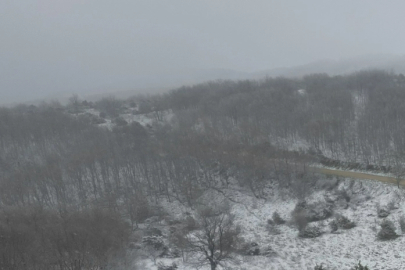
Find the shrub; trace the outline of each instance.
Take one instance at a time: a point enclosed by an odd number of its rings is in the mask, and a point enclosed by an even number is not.
[[[337,196],[344,199],[347,203],[350,202],[351,199],[346,189],[341,189],[343,190],[338,190],[336,193]]]
[[[304,201],[297,203],[295,209],[291,212],[293,222],[298,228],[298,230],[302,230],[309,222],[319,221],[324,220],[332,216],[333,211],[332,210],[332,205],[319,202],[309,205]]]
[[[272,218],[275,224],[280,225],[280,224],[284,224],[285,222],[285,220],[281,218],[282,217],[278,214],[279,213],[275,211],[272,216]]]
[[[314,204],[309,206],[308,214],[307,215],[309,222],[316,221],[324,220],[332,216],[333,212],[332,210],[332,206],[328,204],[320,203],[316,203]]]
[[[171,265],[166,265],[160,262],[159,264],[158,262],[158,270],[173,270],[178,269],[178,268],[177,264],[173,262]]]
[[[307,226],[308,222],[308,220],[305,211],[298,211],[300,212],[293,211],[292,216],[292,220],[297,227],[299,231],[301,231]]]
[[[332,220],[329,224],[330,228],[332,233],[337,231],[338,229],[338,224],[336,220]]]
[[[270,257],[276,256],[278,254],[270,247],[272,246],[268,246],[264,247],[261,251],[261,255],[263,256]]]
[[[377,212],[377,214],[379,218],[383,218],[387,217],[390,213],[389,209],[382,207],[378,207]]]
[[[322,232],[318,226],[307,226],[299,232],[298,236],[302,238],[315,238],[320,236],[321,234],[322,236]]]
[[[392,221],[388,220],[384,220],[381,224],[381,229],[378,233],[377,236],[378,239],[384,241],[392,240],[398,237],[398,236],[395,231],[395,227]]]
[[[113,122],[118,126],[124,126],[128,124],[128,123],[125,119],[121,117],[118,117],[114,119]]]
[[[274,223],[268,223],[266,227],[266,231],[267,230],[269,234],[274,235],[280,234],[280,231]]]
[[[165,247],[163,239],[161,236],[151,235],[153,236],[147,236],[143,237],[142,241],[145,245],[153,247],[156,250],[160,250],[164,248]]]
[[[161,230],[157,228],[151,227],[153,228],[148,228],[146,232],[148,236],[163,236],[163,234]]]
[[[100,112],[99,115],[99,117],[104,119],[104,118],[108,117],[107,116],[105,112]]]
[[[324,268],[323,264],[319,265],[316,265],[314,268],[314,270],[326,270],[326,268]]]
[[[259,245],[255,242],[250,242],[252,243],[247,243],[247,244],[243,246],[242,250],[244,255],[252,256],[256,256],[260,255],[260,249]]]
[[[192,231],[198,229],[198,225],[195,219],[190,215],[188,215],[185,220],[186,228],[188,231]]]
[[[340,215],[336,217],[336,220],[338,227],[346,230],[354,228],[356,226],[355,222],[351,221],[346,217],[342,215]]]
[[[105,97],[98,101],[94,104],[97,110],[98,109],[101,113],[102,111],[105,115],[113,118],[118,116],[122,109],[122,101],[118,100],[113,97]]]
[[[303,230],[307,225],[309,221],[308,222],[307,211],[307,205],[305,201],[300,201],[302,202],[298,202],[295,207],[291,214],[293,224],[295,224],[299,231]]]
[[[268,219],[267,222],[268,225],[274,225],[275,224],[273,220],[272,219]]]
[[[363,266],[360,261],[357,265],[352,268],[352,270],[369,270],[369,268],[367,266]]]

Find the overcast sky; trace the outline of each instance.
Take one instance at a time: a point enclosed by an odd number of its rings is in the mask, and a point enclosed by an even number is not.
[[[325,59],[341,59],[367,54],[405,54],[405,38],[403,34],[405,1],[347,0],[276,0],[252,0],[248,1],[230,0],[141,0],[0,0],[0,102],[22,101],[63,93],[77,93],[126,87],[137,88],[148,87],[150,81],[191,70],[220,68],[251,72],[278,67],[292,66]]]

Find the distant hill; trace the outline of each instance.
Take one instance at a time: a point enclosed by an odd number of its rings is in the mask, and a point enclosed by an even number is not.
[[[278,68],[257,72],[253,74],[253,78],[261,78],[266,76],[275,77],[279,76],[292,77],[301,77],[308,74],[319,73],[326,73],[330,75],[339,75],[352,73],[357,71],[375,69],[379,69],[387,71],[392,71],[395,73],[405,73],[405,56],[385,55],[369,55],[349,59],[337,60],[325,60],[314,62],[308,64],[291,67]]]

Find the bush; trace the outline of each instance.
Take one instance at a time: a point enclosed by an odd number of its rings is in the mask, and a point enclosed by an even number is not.
[[[331,230],[332,233],[337,231],[338,229],[338,224],[336,220],[332,220],[329,224],[329,226]]]
[[[282,217],[278,214],[279,213],[275,211],[272,216],[272,218],[275,224],[280,225],[280,224],[284,224],[285,222],[285,220],[281,218]]]
[[[352,268],[352,270],[368,270],[370,269],[366,266],[364,266],[359,262],[357,265]]]
[[[163,234],[161,230],[157,228],[151,227],[153,228],[148,228],[146,232],[148,236],[163,236]]]
[[[300,201],[302,202],[298,202],[295,207],[291,214],[292,218],[292,221],[296,226],[299,231],[303,230],[307,225],[309,221],[308,222],[307,213],[307,205],[305,201]]]
[[[165,247],[163,239],[161,236],[151,235],[153,236],[147,236],[143,237],[142,242],[146,245],[152,247],[156,250],[160,250],[164,248]]]
[[[377,214],[379,218],[383,218],[387,217],[390,213],[389,209],[383,207],[379,207],[377,210]]]
[[[342,215],[340,215],[336,217],[336,220],[338,227],[346,230],[354,228],[356,226],[355,222],[351,221],[346,217]]]
[[[118,117],[114,119],[113,122],[114,123],[118,126],[126,126],[128,123],[125,119],[121,117]]]
[[[173,262],[171,265],[166,265],[160,262],[159,264],[158,262],[158,270],[173,270],[178,269],[178,268],[177,264]]]
[[[112,117],[110,118],[118,117],[122,109],[122,103],[124,103],[120,100],[118,100],[113,97],[106,97],[94,103],[96,109],[103,113],[107,116]]]
[[[332,216],[333,212],[332,210],[332,206],[328,204],[320,203],[316,203],[314,204],[309,206],[308,214],[308,218],[309,222],[316,221],[324,220]]]
[[[333,211],[332,210],[332,205],[323,203],[316,203],[308,205],[305,201],[297,203],[295,209],[291,212],[293,222],[297,227],[300,232],[309,222],[324,220],[332,216]]]
[[[261,255],[263,256],[270,257],[276,256],[278,254],[270,247],[272,246],[268,246],[264,247],[261,251]]]
[[[275,225],[274,221],[272,219],[268,219],[267,222],[268,225]]]
[[[256,256],[260,255],[260,250],[259,245],[255,242],[250,242],[252,243],[247,243],[247,244],[243,246],[242,250],[244,255],[252,256]]]
[[[398,237],[398,236],[395,231],[395,227],[392,221],[388,220],[384,220],[381,224],[381,229],[378,233],[377,236],[378,239],[384,241],[392,240]]]
[[[308,222],[308,220],[305,212],[303,211],[293,211],[292,216],[292,220],[294,224],[295,224],[299,231],[301,231],[307,226]]]
[[[324,268],[323,264],[319,265],[316,265],[314,268],[314,270],[326,270],[326,268]]]
[[[188,231],[192,231],[198,229],[198,225],[195,219],[190,215],[188,215],[185,220],[186,228]]]
[[[302,238],[315,238],[320,236],[321,234],[322,236],[322,232],[318,226],[307,226],[299,232],[298,236]]]

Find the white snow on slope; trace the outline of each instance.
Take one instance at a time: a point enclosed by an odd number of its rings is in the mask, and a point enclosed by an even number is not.
[[[273,191],[274,195],[266,200],[253,198],[247,192],[235,191],[227,191],[228,195],[240,203],[233,204],[232,211],[236,216],[237,223],[243,228],[242,236],[246,242],[257,242],[261,248],[269,246],[278,254],[270,257],[260,256],[238,256],[239,263],[229,263],[230,269],[245,270],[283,269],[287,270],[308,269],[313,270],[315,265],[323,263],[329,269],[349,270],[360,261],[374,270],[395,269],[405,269],[405,253],[401,251],[405,245],[405,237],[400,237],[392,241],[377,241],[376,236],[380,228],[379,224],[383,219],[377,217],[377,204],[383,207],[390,206],[392,210],[387,219],[393,221],[396,226],[398,234],[402,234],[398,221],[405,212],[405,191],[394,186],[367,180],[350,180],[346,179],[340,183],[338,190],[346,189],[351,198],[348,209],[338,208],[334,211],[343,215],[356,222],[357,226],[350,230],[339,230],[339,233],[331,233],[328,224],[333,218],[313,223],[320,226],[325,234],[315,239],[305,239],[299,238],[297,229],[289,222],[285,225],[277,225],[280,233],[272,236],[266,229],[267,221],[276,210],[287,222],[291,217],[291,212],[298,200],[284,200],[277,196],[277,192]],[[316,191],[307,199],[307,203],[323,201],[326,196],[330,196],[330,192],[324,191]],[[194,269],[191,265],[179,259],[174,260],[164,259],[166,265],[175,260],[179,265],[179,269]],[[167,210],[178,216],[184,210],[173,204],[165,203]],[[140,261],[144,269],[157,269],[157,266],[146,260]]]

